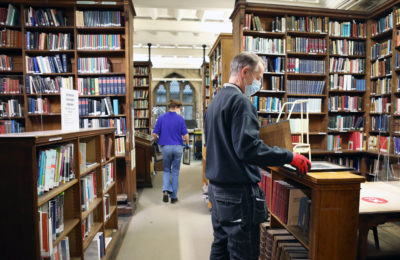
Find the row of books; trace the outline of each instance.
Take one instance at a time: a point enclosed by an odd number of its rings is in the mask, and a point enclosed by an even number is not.
[[[308,259],[308,250],[292,235],[285,229],[279,229],[276,228],[272,229],[268,229],[265,243],[265,254],[261,247],[260,252],[260,256],[265,255],[265,257],[260,257],[260,260],[303,260]]]
[[[108,163],[102,167],[103,188],[103,192],[105,192],[110,185],[114,182],[114,164],[112,163]]]
[[[322,99],[320,98],[288,98],[288,102],[294,102],[298,100],[307,100],[308,102],[309,103],[304,103],[302,104],[303,108],[303,112],[307,112],[307,106],[308,108],[308,112],[311,113],[321,113],[322,101]],[[293,112],[301,112],[301,106],[300,104],[296,104],[294,107]],[[289,104],[288,106],[288,110],[290,110],[293,105],[294,104]]]
[[[149,67],[145,66],[135,66],[134,69],[134,75],[139,76],[147,76],[149,73]]]
[[[284,76],[269,76],[271,77],[264,78],[264,80],[266,83],[266,90],[275,91],[284,91]]]
[[[79,98],[79,115],[82,116],[102,116],[115,115],[119,115],[119,100],[117,99],[113,99],[111,103],[111,101],[110,97],[106,97],[99,100],[88,98]]]
[[[148,107],[149,101],[147,100],[135,100],[133,101],[134,105],[134,108],[137,109],[147,109]]]
[[[325,85],[325,81],[302,80],[301,80],[287,80],[287,93],[292,94],[323,94]]]
[[[370,99],[370,112],[377,113],[390,113],[391,102],[390,98],[386,97],[374,97]]]
[[[377,77],[390,76],[392,73],[392,59],[393,58],[389,57],[382,60],[379,60],[371,64],[371,77]]]
[[[74,79],[72,76],[68,77],[64,77],[58,76],[54,78],[50,77],[32,76],[27,76],[25,77],[26,81],[26,93],[29,94],[37,94],[56,93],[60,93],[60,89],[62,88],[69,89],[73,89],[74,83]]]
[[[382,33],[392,28],[393,28],[393,14],[392,12],[387,15],[379,19],[374,23],[371,24],[371,30],[372,36]]]
[[[118,135],[125,134],[126,132],[126,119],[125,117],[121,117],[119,118],[86,118],[80,119],[80,128],[88,129],[89,128],[110,127],[116,128],[115,134],[120,134]]]
[[[259,115],[258,120],[259,118],[259,124],[260,128],[264,126],[270,125],[271,124],[275,122],[276,122],[276,117],[272,117],[272,115],[270,114],[266,115]]]
[[[31,114],[48,114],[52,113],[51,104],[49,99],[47,98],[42,98],[40,97],[36,98],[32,98],[28,97],[27,101],[28,107],[28,113]]]
[[[57,237],[59,236],[64,229],[64,193],[62,193],[57,196],[49,201],[45,203],[38,208],[39,224],[40,254],[42,258],[59,259],[69,259],[70,255],[69,248],[69,240],[67,235],[57,246],[53,246]]]
[[[244,36],[243,39],[243,51],[245,51],[257,53],[278,54],[285,54],[285,39],[273,38],[275,39],[263,38],[256,37],[250,36]]]
[[[13,69],[13,61],[11,56],[6,55],[2,54],[1,56],[0,54],[0,71],[12,71]]]
[[[148,110],[135,110],[134,112],[135,118],[148,118],[149,114]]]
[[[137,128],[145,128],[149,127],[149,120],[147,119],[135,119],[134,122],[134,127]]]
[[[360,170],[360,166],[361,158],[355,157],[345,157],[329,156],[327,160],[327,161],[340,165],[353,168],[354,170],[358,171]]]
[[[377,152],[388,153],[388,147],[390,147],[390,137],[388,136],[378,136],[370,135],[368,139],[368,151]]]
[[[375,81],[371,81],[371,95],[379,95],[391,93],[391,78],[382,78],[384,79],[379,79]]]
[[[121,27],[122,25],[121,12],[119,11],[105,11],[91,10],[79,11],[77,10],[75,14],[76,16],[76,26],[79,27]]]
[[[109,60],[109,58],[105,57],[92,57],[90,58],[78,58],[78,73],[106,73],[111,72],[111,66]]]
[[[97,197],[96,180],[96,176],[95,172],[91,172],[86,175],[80,178],[81,184],[81,203],[82,211],[87,211],[90,209],[90,205]]]
[[[329,28],[330,36],[345,37],[349,37],[366,38],[367,27],[366,23],[362,22],[357,22],[355,20],[351,21],[330,21],[329,24]]]
[[[334,74],[329,76],[329,89],[332,90],[356,91],[365,91],[366,89],[366,83],[365,79],[359,78],[357,78],[352,75],[344,75]]]
[[[331,111],[338,111],[355,112],[362,111],[362,109],[363,97],[359,96],[330,96],[328,100],[328,110]]]
[[[0,120],[0,134],[13,133],[18,133],[25,132],[25,129],[24,124],[16,120]]]
[[[328,33],[328,26],[329,24],[328,17],[315,17],[309,16],[303,17],[289,16],[287,19],[287,30],[290,31],[312,32],[327,33]]]
[[[309,123],[306,119],[296,118],[291,118],[289,119],[290,129],[292,134],[294,133],[298,134],[299,133],[305,133],[309,131]]]
[[[299,73],[318,74],[325,74],[325,60],[310,60],[295,58],[288,58],[287,68],[287,72],[292,73]]]
[[[126,83],[125,76],[118,76],[116,77],[96,77],[92,78],[90,77],[82,78],[78,78],[77,85],[78,83],[78,90],[80,95],[107,95],[111,94],[116,95],[125,95],[126,91]]]
[[[34,32],[26,31],[26,50],[50,50],[54,51],[63,50],[71,50],[73,47],[73,45],[71,33],[52,33],[40,32],[36,31]]]
[[[400,30],[399,32],[397,29],[395,38],[396,42],[396,45],[394,46],[399,46],[400,44]]]
[[[12,4],[8,4],[8,7],[1,7],[0,10],[0,25],[15,26],[19,26],[20,24],[20,10],[13,5]]]
[[[3,117],[20,117],[24,116],[23,104],[22,106],[20,102],[21,101],[14,99],[10,99],[6,101],[4,101],[0,100],[0,118]]]
[[[329,71],[331,72],[354,73],[365,73],[366,63],[365,59],[357,59],[341,58],[331,57],[329,63]]]
[[[82,223],[82,238],[84,239],[89,236],[89,234],[91,231],[94,224],[94,216],[92,211],[88,216],[88,217],[83,220]]]
[[[74,144],[70,143],[56,147],[40,150],[38,151],[37,160],[37,192],[39,196],[50,190],[57,187],[63,183],[69,182],[75,178],[74,157]]]
[[[121,48],[121,35],[119,34],[78,34],[77,37],[77,45],[76,45],[78,50],[120,50]]]
[[[389,131],[390,121],[390,115],[371,115],[371,130],[374,131],[387,132]]]
[[[245,14],[245,20],[244,29],[246,30],[261,31],[265,31],[263,26],[262,24],[259,16],[255,16],[254,14]]]
[[[148,87],[149,85],[149,79],[147,78],[137,78],[133,79],[134,88],[135,87]]]
[[[261,56],[261,57],[265,64],[265,68],[264,72],[281,73],[285,72],[284,71],[284,65],[285,67],[284,61],[285,61],[284,57],[274,57],[276,58],[271,57]]]
[[[105,248],[111,240],[111,238],[109,238],[105,237],[103,232],[98,232],[94,237],[92,241],[84,253],[84,259],[97,260],[99,260],[103,258],[105,254]]]
[[[135,90],[134,93],[134,97],[135,99],[139,99],[148,98],[149,91],[147,90]]]
[[[400,177],[400,164],[395,162],[394,163],[390,163],[386,160],[372,159],[372,158],[366,163],[368,163],[368,167],[369,173],[370,175],[374,176],[375,181],[399,181]]]
[[[4,29],[0,31],[0,47],[14,47],[18,48],[22,47],[22,35],[21,31],[11,30],[8,29]]]
[[[125,151],[125,137],[115,137],[115,152],[116,154],[125,153],[126,149]]]
[[[65,15],[64,14],[63,10],[59,9],[47,8],[39,8],[27,7],[29,8],[25,8],[25,25],[28,26],[53,26],[57,27],[62,26],[66,26],[67,24],[67,19]]]
[[[330,151],[336,151],[344,149],[344,147],[342,147],[343,137],[340,135],[328,135],[327,138],[327,150]]]
[[[397,51],[395,57],[395,65],[394,63],[395,69],[399,69],[400,67],[400,55]]]
[[[259,97],[258,100],[258,111],[263,112],[278,112],[281,110],[282,106],[282,100],[278,98],[274,97]]]
[[[291,38],[289,35],[287,38],[287,48],[288,52],[298,52],[311,54],[316,53],[326,53],[327,47],[326,41],[325,39],[315,38],[297,37]]]
[[[22,94],[23,92],[23,86],[20,82],[20,79],[16,78],[6,77],[0,77],[0,94]]]
[[[363,134],[360,132],[352,132],[348,134],[348,139],[347,148],[343,142],[343,140],[347,139],[343,136],[341,135],[328,135],[327,142],[327,150],[330,151],[336,151],[346,149],[356,151],[362,151],[363,147]]]
[[[29,73],[35,73],[39,74],[46,73],[66,73],[68,72],[69,64],[66,53],[61,55],[57,54],[54,56],[40,56],[32,57],[26,56],[26,72]]]
[[[371,59],[375,59],[384,56],[389,55],[391,52],[392,43],[391,45],[392,40],[390,39],[386,41],[381,43],[375,43],[371,48]]]
[[[364,128],[365,119],[361,116],[348,115],[342,116],[344,115],[339,115],[335,116],[329,116],[328,123],[328,130],[341,131],[356,130],[360,130],[361,132]]]
[[[346,55],[344,56],[351,55],[365,55],[366,53],[366,45],[365,41],[356,41],[344,39],[345,40],[332,40],[330,43],[330,54],[341,55]]]
[[[394,118],[392,119],[393,131],[395,133],[400,133],[400,119],[398,118]]]

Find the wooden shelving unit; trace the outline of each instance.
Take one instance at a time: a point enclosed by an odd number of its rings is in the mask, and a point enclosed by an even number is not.
[[[210,60],[209,66],[210,86],[210,97],[209,104],[213,97],[217,94],[224,84],[229,81],[230,63],[233,57],[233,41],[232,34],[228,33],[221,33],[218,37],[212,48],[210,50],[208,55]]]
[[[135,115],[134,116],[135,120],[134,125],[135,131],[144,132],[142,133],[151,134],[152,122],[151,123],[152,118],[151,83],[152,76],[151,68],[152,70],[152,65],[151,61],[134,61],[134,70],[135,70],[133,82],[133,94],[132,98],[134,106]],[[147,93],[147,95],[145,94],[142,93]]]
[[[330,172],[308,173],[304,178],[297,175],[282,168],[276,167],[270,167],[271,173],[271,194],[267,197],[271,198],[270,205],[272,205],[274,191],[273,181],[290,181],[301,188],[311,200],[311,204],[309,222],[310,224],[309,233],[307,234],[297,226],[288,226],[277,216],[271,212],[271,228],[286,228],[308,251],[309,259],[356,259],[357,253],[357,242],[359,205],[360,187],[360,183],[364,182],[366,178],[347,172]],[[334,233],[330,232],[335,229]]]
[[[5,207],[14,209],[10,214],[4,214],[2,218],[1,230],[3,235],[7,235],[7,239],[3,243],[2,248],[8,248],[3,253],[3,257],[19,259],[41,259],[40,232],[42,228],[39,224],[40,219],[39,208],[58,196],[64,195],[64,229],[53,241],[53,246],[57,245],[68,236],[71,259],[84,259],[84,252],[98,232],[103,232],[106,237],[111,235],[112,242],[106,247],[104,259],[110,259],[115,247],[115,242],[119,237],[117,212],[115,208],[117,204],[116,175],[116,160],[114,154],[114,128],[101,128],[94,130],[66,131],[59,130],[0,135],[0,153],[10,155],[0,157],[0,162],[4,171],[13,173],[0,184],[3,196],[2,202]],[[63,184],[54,187],[41,195],[38,195],[38,168],[41,163],[39,159],[42,151],[73,144],[71,162],[74,175],[73,179]],[[97,196],[89,206],[88,210],[82,210],[82,193],[87,189],[83,184],[82,180],[89,174],[95,176],[95,187],[94,192]],[[80,167],[80,144],[86,144],[86,161],[95,163],[90,168]],[[113,181],[105,188],[102,170],[107,165],[113,168]],[[94,222],[88,235],[84,237],[84,222],[92,213]],[[104,201],[107,193],[110,200],[110,217],[106,219]],[[105,139],[109,139],[110,148],[100,144]],[[19,249],[22,244],[25,250]]]

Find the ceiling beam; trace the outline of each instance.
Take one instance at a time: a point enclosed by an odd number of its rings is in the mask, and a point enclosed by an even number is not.
[[[176,45],[174,44],[183,45],[200,45],[205,44],[209,46],[212,46],[217,38],[218,34],[208,33],[200,33],[196,35],[192,33],[181,33],[177,36],[173,36],[172,32],[160,32],[156,33],[156,31],[147,32],[145,31],[136,31],[134,34],[134,44],[146,44],[150,42],[155,45],[157,44],[166,45]]]
[[[202,9],[217,9],[221,8],[226,9],[234,9],[234,0],[217,0],[219,1],[211,0],[201,0],[203,1],[195,0],[184,0],[186,1],[178,0],[167,0],[169,1],[163,0],[135,0],[135,8],[138,7],[164,8],[178,7],[181,9],[192,9],[195,7],[197,10]]]
[[[170,48],[152,48],[151,51],[151,55],[154,56],[158,55],[161,56],[184,56],[201,57],[202,59],[202,49],[190,49]],[[144,47],[140,47],[142,48],[134,48],[133,52],[135,53],[133,54],[144,54],[142,55],[148,54],[148,48]]]

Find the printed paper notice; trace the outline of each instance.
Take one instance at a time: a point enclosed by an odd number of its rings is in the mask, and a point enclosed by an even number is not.
[[[77,90],[73,90],[62,88],[61,89],[61,116],[62,130],[79,130],[79,115],[78,96],[78,92]]]

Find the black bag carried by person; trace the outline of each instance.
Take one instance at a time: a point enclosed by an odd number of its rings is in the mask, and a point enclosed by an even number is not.
[[[154,160],[157,162],[161,161],[163,160],[163,156],[160,148],[157,141],[154,141],[152,147],[154,156]]]
[[[190,165],[190,158],[191,156],[190,147],[184,147],[183,152],[183,164]]]

